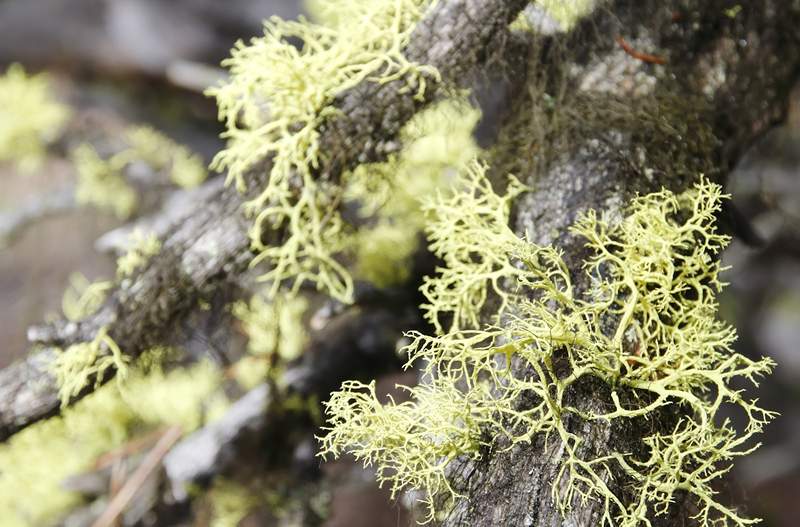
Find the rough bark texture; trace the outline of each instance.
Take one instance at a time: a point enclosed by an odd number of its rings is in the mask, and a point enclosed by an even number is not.
[[[79,323],[63,323],[32,329],[28,338],[48,350],[12,366],[0,374],[0,440],[37,421],[57,413],[59,406],[56,383],[49,369],[56,348],[90,340],[102,326],[126,354],[134,357],[150,347],[168,340],[174,329],[201,299],[225,287],[245,272],[252,257],[247,233],[250,222],[242,213],[241,205],[247,198],[216,181],[209,184],[208,194],[192,213],[179,220],[162,240],[162,250],[136,275],[120,282],[98,313]],[[368,82],[342,95],[337,104],[343,112],[322,131],[321,144],[328,158],[320,176],[335,179],[343,169],[363,161],[381,159],[390,149],[375,149],[378,144],[390,144],[404,124],[436,94],[437,82],[431,78],[425,100],[416,100],[413,93],[399,90],[401,82],[379,86]],[[497,34],[507,32],[507,25],[525,5],[525,0],[504,1],[447,0],[440,2],[416,30],[408,54],[411,59],[436,67],[448,83],[460,82],[460,76],[481,67],[486,55],[478,51],[503,39]],[[254,171],[251,190],[260,188],[267,170]]]
[[[800,68],[800,2],[768,1],[747,4],[736,17],[725,16],[727,1],[691,2],[621,1],[600,10],[568,35],[533,47],[527,89],[511,104],[517,114],[536,105],[525,98],[541,96],[534,73],[542,56],[557,56],[558,50],[593,49],[596,54],[579,57],[569,72],[557,71],[567,65],[547,64],[551,78],[561,78],[564,85],[547,87],[563,94],[556,104],[570,110],[565,123],[553,118],[533,122],[520,119],[508,124],[496,152],[498,164],[517,168],[535,188],[515,204],[514,228],[537,244],[556,244],[565,250],[565,260],[579,278],[584,252],[581,242],[566,231],[579,212],[592,208],[619,218],[621,206],[637,193],[646,193],[665,187],[679,192],[703,173],[722,183],[728,170],[752,141],[785,114],[786,95]],[[602,502],[572,503],[572,510],[563,518],[550,495],[564,451],[556,438],[546,444],[540,439],[503,453],[489,452],[477,463],[463,462],[452,466],[457,486],[465,495],[443,524],[449,527],[470,525],[577,526],[599,525]],[[640,452],[640,438],[659,424],[590,422],[568,417],[567,427],[585,439],[583,455],[592,458],[613,452]],[[546,133],[527,129],[544,142],[526,147],[555,152],[535,168],[518,158],[526,153],[517,142],[509,148],[510,138],[524,134],[527,127],[550,126]],[[626,55],[613,41],[618,34],[667,58],[667,65],[655,67]],[[610,399],[600,383],[582,383],[570,397],[597,412]],[[668,517],[659,517],[654,525],[690,525],[691,503],[677,504]],[[607,482],[619,495],[624,496],[624,479]]]

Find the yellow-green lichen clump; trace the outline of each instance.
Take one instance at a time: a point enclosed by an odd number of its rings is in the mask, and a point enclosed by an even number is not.
[[[46,145],[59,137],[70,115],[68,108],[55,100],[51,93],[49,79],[46,74],[28,75],[20,64],[12,64],[4,75],[0,75],[0,162],[10,161],[16,164],[20,169],[28,171],[37,168],[44,158]]]
[[[350,381],[326,403],[329,421],[322,454],[338,456],[347,451],[376,468],[379,481],[390,484],[393,494],[408,487],[423,490],[431,521],[458,498],[445,476],[447,463],[458,456],[478,457],[482,446],[490,447],[499,435],[512,445],[542,437],[560,441],[565,451],[551,495],[565,515],[577,498],[597,500],[604,504],[601,526],[631,527],[648,524],[646,519],[664,513],[680,492],[689,492],[700,526],[747,525],[754,522],[716,500],[713,482],[727,471],[732,460],[753,451],[752,438],[775,416],[733,387],[741,381],[756,383],[774,367],[771,359],[752,360],[732,351],[735,329],[716,318],[720,266],[717,255],[729,240],[715,230],[715,214],[720,208],[720,187],[705,180],[680,195],[665,191],[634,199],[620,224],[611,225],[592,211],[582,215],[571,230],[584,239],[590,252],[581,279],[592,285],[585,293],[555,247],[540,247],[518,237],[507,227],[509,197],[523,190],[513,181],[506,197],[495,196],[484,176],[485,166],[475,163],[449,196],[441,195],[429,208],[440,215],[429,226],[433,249],[447,265],[425,285],[428,318],[438,327],[435,336],[410,333],[409,362],[422,364],[425,382],[411,391],[411,402],[380,404],[372,386]],[[590,421],[654,417],[667,408],[674,409],[675,425],[642,438],[642,456],[616,451],[599,458],[581,457],[581,437],[565,427],[565,418]],[[568,403],[568,391],[586,377],[602,380],[609,388],[608,408],[600,411]],[[722,405],[738,407],[747,420],[742,431],[720,417]],[[624,500],[607,486],[609,474],[624,474],[628,498]],[[495,312],[483,313],[490,292],[501,299]],[[533,374],[522,376],[511,373],[512,363]],[[523,397],[534,402],[528,407],[518,406]]]
[[[245,44],[240,41],[224,64],[230,69],[230,81],[209,91],[217,100],[220,118],[226,125],[227,147],[215,158],[212,167],[227,171],[229,180],[243,191],[252,185],[249,171],[256,170],[261,161],[269,157],[269,180],[247,207],[255,217],[251,234],[252,244],[258,255],[256,262],[263,261],[270,266],[263,279],[274,283],[274,293],[283,281],[296,290],[304,282],[310,282],[337,299],[347,302],[352,300],[353,287],[351,274],[334,256],[348,247],[347,226],[336,210],[341,198],[341,187],[333,182],[318,181],[313,174],[323,160],[319,148],[319,131],[326,120],[338,111],[331,105],[337,95],[363,81],[380,83],[405,78],[406,89],[420,97],[425,91],[424,73],[436,75],[429,67],[409,63],[402,53],[416,24],[433,1],[425,0],[336,0],[317,5],[320,23],[271,19],[264,24],[264,36]],[[284,242],[274,245],[262,243],[262,233],[269,228],[284,232]],[[359,31],[351,31],[353,21],[357,21]]]

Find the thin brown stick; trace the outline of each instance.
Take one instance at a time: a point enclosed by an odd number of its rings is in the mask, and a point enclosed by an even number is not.
[[[136,470],[120,490],[113,498],[101,516],[93,523],[91,527],[112,527],[117,518],[121,515],[151,474],[157,469],[165,456],[182,435],[182,430],[180,426],[173,426],[166,431]]]
[[[648,63],[663,65],[667,63],[667,59],[660,56],[640,52],[635,49],[619,35],[615,38],[617,42],[627,54],[638,60]]]

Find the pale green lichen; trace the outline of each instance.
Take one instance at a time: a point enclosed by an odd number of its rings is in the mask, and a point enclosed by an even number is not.
[[[161,249],[161,242],[153,233],[146,235],[137,230],[131,236],[130,246],[127,252],[122,256],[117,259],[117,275],[120,277],[130,277],[139,269],[146,265],[150,258],[158,254]]]
[[[429,314],[453,314],[454,324],[432,336],[410,333],[409,363],[422,362],[425,382],[411,391],[412,402],[380,404],[372,386],[349,382],[327,402],[329,422],[321,454],[337,456],[348,450],[377,470],[379,482],[389,482],[393,493],[408,487],[424,491],[431,521],[458,497],[446,478],[447,463],[457,456],[478,457],[482,446],[491,447],[500,435],[511,445],[541,437],[560,440],[565,451],[551,494],[564,515],[576,500],[598,500],[604,504],[600,525],[630,527],[649,524],[653,517],[664,513],[682,491],[691,494],[700,526],[747,525],[756,522],[719,503],[711,484],[728,470],[733,459],[753,451],[752,439],[774,415],[733,387],[742,380],[756,383],[774,367],[770,358],[754,361],[732,351],[735,329],[716,318],[720,265],[715,256],[729,240],[715,231],[715,216],[722,198],[720,187],[705,180],[681,195],[664,191],[635,199],[620,224],[612,226],[591,211],[582,216],[571,230],[584,238],[591,253],[584,267],[590,290],[578,289],[557,248],[535,246],[506,230],[507,200],[494,194],[483,176],[485,169],[478,164],[464,177],[461,192],[438,200],[435,210],[442,216],[430,227],[437,252],[448,264],[434,280],[444,279],[448,287],[428,285]],[[597,458],[582,458],[581,437],[566,427],[565,418],[593,421],[654,417],[669,407],[682,416],[673,428],[642,438],[642,455],[616,451]],[[587,377],[603,380],[611,391],[608,410],[599,412],[567,403],[569,389]],[[491,288],[502,298],[492,325],[481,324],[479,315]],[[738,407],[747,420],[740,432],[721,416],[721,406]],[[609,480],[622,473],[627,500],[612,492]],[[509,364],[524,365],[525,376],[512,374]],[[523,396],[533,404],[519,408]]]
[[[212,510],[213,515],[209,525],[213,527],[238,527],[240,523],[247,515],[251,511],[261,503],[260,496],[255,495],[251,487],[228,480],[217,478],[207,494]]]
[[[177,143],[163,134],[148,126],[137,126],[126,129],[125,138],[130,146],[118,154],[115,164],[125,164],[124,162],[142,161],[151,166],[154,170],[167,172],[171,181],[176,185],[185,188],[193,188],[205,181],[207,174],[206,167],[199,155],[194,154],[185,146]]]
[[[493,322],[497,321],[515,295],[504,288],[502,283],[510,278],[525,275],[523,270],[516,270],[510,263],[512,253],[509,248],[524,245],[508,226],[510,207],[513,199],[527,188],[511,177],[505,195],[501,196],[493,192],[491,184],[485,177],[486,166],[475,160],[463,173],[460,179],[450,191],[440,192],[424,201],[424,209],[429,216],[428,233],[431,251],[443,261],[438,276],[424,279],[422,291],[427,298],[436,300],[422,305],[426,318],[440,334],[444,329],[447,318],[453,330],[463,327],[477,328],[482,308],[491,292],[502,301]]]
[[[98,457],[123,445],[129,440],[168,425],[180,425],[186,434],[209,420],[209,406],[216,409],[225,398],[220,389],[222,376],[219,370],[208,363],[201,363],[167,373],[152,368],[152,364],[161,362],[164,352],[159,350],[155,358],[146,353],[130,367],[131,374],[124,385],[113,383],[106,384],[57,416],[28,427],[0,446],[0,515],[3,527],[35,527],[52,524],[81,501],[80,495],[65,490],[61,484],[65,478],[91,469]]]
[[[304,350],[308,339],[303,323],[303,317],[308,307],[308,303],[305,298],[280,294],[271,300],[262,294],[255,294],[248,303],[241,301],[232,305],[232,314],[240,321],[242,330],[248,338],[247,355],[234,364],[233,373],[238,382],[247,388],[251,388],[270,377],[277,378],[281,365],[299,357]]]
[[[4,75],[0,75],[0,162],[10,161],[16,164],[21,170],[28,171],[36,169],[42,162],[47,144],[58,138],[70,116],[70,111],[66,106],[56,101],[51,92],[49,77],[45,74],[28,75],[20,64],[11,64]]]
[[[480,151],[472,136],[472,131],[480,116],[480,111],[472,106],[464,97],[453,97],[439,102],[416,115],[401,131],[400,140],[404,146],[401,152],[383,163],[363,164],[344,175],[345,201],[356,205],[366,224],[357,230],[351,245],[355,261],[355,276],[369,281],[382,288],[403,283],[409,276],[412,257],[416,250],[426,223],[426,216],[422,202],[431,196],[450,187],[455,179],[455,174],[463,169]]]
[[[121,383],[127,377],[129,358],[123,354],[116,342],[108,335],[106,327],[100,329],[92,341],[74,344],[59,352],[53,364],[53,369],[59,388],[59,393],[63,408],[67,406],[72,399],[78,395],[93,381],[95,389],[101,384],[105,375],[115,371],[117,380]]]
[[[598,0],[536,0],[531,2],[542,9],[549,16],[558,23],[560,31],[568,31],[582,18],[593,11],[598,4]],[[527,12],[523,12],[511,26],[513,30],[518,30],[529,31],[533,29]]]
[[[112,163],[102,158],[90,144],[84,143],[72,150],[70,157],[77,175],[76,201],[83,205],[92,205],[100,209],[111,212],[121,219],[127,218],[135,211],[138,201],[138,193],[123,177],[119,168]]]
[[[434,0],[382,0],[371,2],[336,0],[325,4],[324,11],[358,21],[359,31],[336,24],[334,17],[323,17],[330,25],[313,24],[305,20],[285,21],[274,18],[264,23],[265,35],[246,44],[239,42],[224,64],[231,69],[230,81],[209,91],[218,101],[220,119],[225,122],[227,147],[214,158],[212,168],[228,171],[227,178],[243,191],[248,187],[248,171],[256,169],[262,160],[271,156],[268,183],[245,208],[256,217],[251,232],[252,247],[259,254],[253,263],[265,262],[271,267],[261,278],[273,283],[273,294],[284,281],[295,291],[305,282],[310,282],[343,302],[352,301],[353,287],[351,275],[335,256],[347,247],[347,229],[337,209],[341,199],[341,186],[315,179],[314,171],[320,166],[319,131],[326,121],[338,111],[331,105],[337,95],[363,81],[382,83],[398,79],[405,79],[405,89],[421,97],[425,90],[425,74],[436,76],[436,72],[426,66],[410,63],[403,54],[415,24]],[[262,236],[268,230],[284,231],[285,242],[275,245],[263,243]]]
[[[85,276],[77,272],[70,275],[69,280],[69,285],[65,291],[62,300],[62,311],[67,319],[71,321],[79,321],[93,314],[98,310],[105,300],[113,284],[109,281],[104,281],[90,282]]]
[[[76,198],[78,203],[93,206],[113,213],[121,219],[127,218],[137,209],[139,198],[138,191],[126,180],[125,171],[132,163],[144,163],[154,172],[162,173],[169,178],[172,183],[183,188],[192,188],[203,182],[208,175],[201,158],[193,153],[185,146],[179,144],[158,131],[146,126],[134,126],[126,129],[120,138],[125,145],[107,158],[102,157],[93,146],[87,143],[79,144],[70,154],[78,179]]]

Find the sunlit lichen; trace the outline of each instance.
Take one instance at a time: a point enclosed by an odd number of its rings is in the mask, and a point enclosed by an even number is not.
[[[51,93],[49,79],[46,74],[27,75],[22,66],[18,64],[11,64],[4,75],[0,75],[0,162],[9,161],[13,162],[22,170],[29,171],[38,167],[44,157],[46,145],[59,137],[70,115],[68,108],[55,100]]]
[[[604,504],[601,526],[636,527],[665,512],[681,491],[690,493],[700,526],[747,525],[755,522],[718,502],[711,484],[728,470],[733,459],[753,451],[752,439],[774,415],[733,387],[741,380],[755,384],[774,367],[770,358],[754,361],[732,351],[735,329],[716,318],[720,265],[716,255],[729,240],[715,231],[715,216],[722,198],[720,187],[705,180],[679,196],[665,191],[634,199],[621,223],[613,226],[590,211],[579,218],[572,230],[584,238],[590,253],[583,270],[592,286],[587,291],[574,285],[575,278],[554,247],[539,247],[515,236],[506,226],[506,199],[494,195],[479,165],[465,175],[460,192],[438,201],[434,210],[442,216],[430,227],[432,240],[447,265],[432,281],[443,280],[447,287],[428,284],[429,313],[452,313],[457,322],[446,329],[440,325],[436,336],[410,333],[409,364],[421,362],[426,382],[411,390],[412,402],[380,404],[372,386],[349,382],[327,402],[329,422],[321,454],[337,456],[348,450],[376,469],[380,483],[390,483],[393,493],[410,486],[424,491],[431,521],[459,496],[447,483],[446,465],[458,455],[478,457],[481,446],[491,446],[502,435],[510,445],[540,437],[560,440],[565,452],[551,494],[564,515],[576,499],[597,500]],[[654,417],[668,408],[679,417],[673,427],[642,438],[642,455],[616,451],[599,458],[582,458],[581,436],[565,426],[566,418],[590,421]],[[587,376],[604,381],[610,392],[608,409],[601,412],[567,402],[569,390]],[[502,297],[493,324],[483,326],[477,318],[490,289]],[[719,413],[722,405],[740,408],[747,422],[739,431]],[[628,498],[616,495],[608,481],[621,473]],[[523,375],[512,373],[511,363],[522,366]],[[520,408],[523,397],[534,402]]]
[[[59,389],[59,393],[63,408],[69,404],[70,400],[79,394],[92,383],[96,388],[100,385],[105,375],[115,371],[117,380],[122,381],[127,377],[129,358],[124,355],[116,343],[108,334],[105,327],[100,329],[92,341],[74,344],[60,351],[54,362],[53,367]]]
[[[536,0],[530,3],[542,9],[542,11],[558,23],[560,31],[568,31],[583,17],[592,11],[598,3],[597,0]],[[531,12],[524,11],[512,25],[512,29],[519,30],[532,30]]]
[[[260,501],[258,496],[254,495],[252,488],[229,480],[224,480],[217,478],[207,495],[213,511],[210,527],[237,527],[249,512],[259,505]]]
[[[153,234],[145,235],[139,231],[136,231],[132,234],[130,247],[124,255],[117,259],[117,274],[121,277],[129,277],[137,270],[144,266],[150,258],[159,253],[161,249],[161,243],[157,237]]]
[[[124,385],[108,383],[72,406],[63,409],[62,414],[26,428],[0,447],[0,515],[3,527],[37,527],[51,524],[71,508],[80,503],[81,497],[64,489],[61,484],[65,478],[91,469],[99,456],[123,445],[129,440],[168,425],[180,424],[186,434],[209,420],[207,407],[217,407],[224,397],[219,388],[222,377],[220,371],[206,362],[166,373],[147,365],[161,361],[146,354],[130,367],[130,374]]]
[[[196,187],[206,179],[207,173],[205,166],[200,156],[194,154],[185,146],[179,144],[163,134],[150,127],[144,126],[139,126],[126,129],[125,137],[130,146],[118,155],[117,164],[122,164],[126,157],[129,162],[142,161],[151,166],[154,170],[167,172],[171,181],[178,186],[185,188]]]
[[[273,283],[273,293],[285,281],[295,290],[304,282],[310,282],[339,300],[351,302],[353,290],[352,279],[346,269],[334,256],[346,247],[346,229],[337,209],[341,199],[341,186],[316,180],[313,172],[320,166],[319,133],[326,120],[337,112],[331,104],[337,95],[363,81],[382,83],[397,79],[405,79],[405,89],[421,97],[425,90],[425,74],[436,76],[430,67],[409,63],[402,52],[416,23],[433,0],[382,0],[371,2],[339,0],[326,3],[327,12],[337,9],[358,23],[358,32],[335,24],[326,26],[305,21],[284,21],[274,18],[264,23],[265,35],[246,44],[238,42],[226,64],[232,75],[227,83],[209,91],[217,100],[220,118],[226,125],[227,147],[214,158],[212,168],[228,171],[228,180],[244,191],[248,186],[247,171],[256,170],[261,161],[270,156],[269,180],[258,196],[247,204],[247,210],[256,217],[251,232],[252,245],[258,256],[254,263],[264,261],[271,267],[262,278]],[[262,234],[269,230],[284,231],[285,242],[275,245],[263,243]]]

